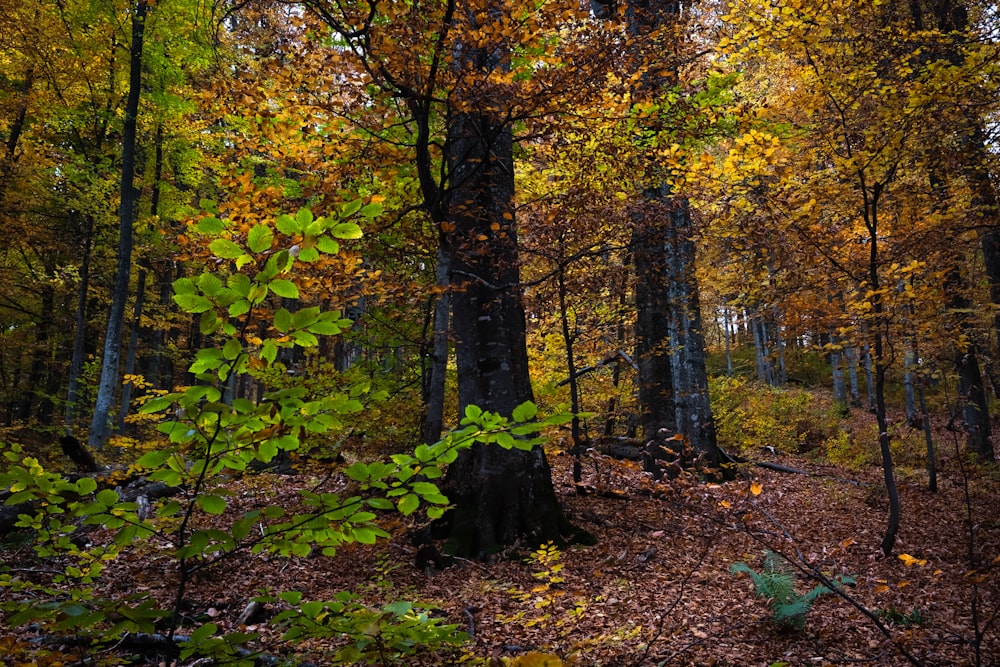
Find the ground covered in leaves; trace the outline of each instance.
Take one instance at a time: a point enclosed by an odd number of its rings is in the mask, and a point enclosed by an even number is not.
[[[633,463],[590,453],[584,463],[585,496],[572,483],[569,456],[552,453],[555,483],[571,521],[598,537],[597,546],[572,546],[541,559],[528,548],[491,564],[459,561],[437,573],[418,569],[405,523],[388,525],[399,536],[387,545],[347,545],[332,557],[284,558],[257,556],[227,561],[202,573],[192,587],[185,611],[194,625],[211,620],[223,631],[238,630],[237,617],[261,590],[301,590],[304,599],[329,600],[341,590],[354,590],[375,606],[401,598],[435,606],[442,617],[470,635],[466,648],[402,658],[396,665],[535,664],[523,657],[531,652],[550,654],[575,665],[974,665],[985,665],[1000,664],[1000,557],[1000,481],[994,469],[973,471],[967,485],[957,458],[943,454],[937,494],[927,491],[926,475],[917,468],[899,470],[903,523],[892,557],[884,557],[879,549],[888,515],[880,469],[870,465],[855,469],[837,468],[808,455],[790,456],[763,450],[749,455],[808,473],[799,474],[746,465],[735,482],[707,485],[692,478],[655,483]],[[794,575],[798,595],[818,586],[816,575],[847,578],[846,596],[820,595],[806,614],[783,624],[774,620],[768,599],[757,597],[750,575],[730,571],[739,562],[760,573],[772,562]],[[149,594],[169,606],[174,578],[171,559],[150,545],[114,562],[104,579],[104,595]],[[306,470],[293,475],[249,477],[234,484],[233,511],[293,499],[297,489],[336,486],[337,478]],[[260,633],[263,652],[325,664],[328,646],[313,640],[290,648],[267,620],[275,606],[244,628]],[[0,628],[0,635],[24,639],[25,630]],[[945,448],[950,435],[942,433],[939,438]]]

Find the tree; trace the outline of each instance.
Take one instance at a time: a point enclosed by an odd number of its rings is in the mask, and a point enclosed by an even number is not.
[[[128,300],[132,259],[134,226],[137,215],[139,193],[135,186],[135,174],[139,104],[142,86],[142,61],[147,15],[150,8],[148,0],[137,0],[131,7],[131,32],[128,87],[122,138],[121,176],[119,214],[119,236],[115,280],[105,336],[100,379],[88,440],[90,447],[101,449],[109,436],[113,421],[114,398],[120,385],[119,373],[126,307]]]
[[[449,0],[408,9],[312,1],[305,4],[344,41],[344,58],[349,57],[367,88],[364,92],[394,120],[412,129],[402,140],[413,150],[410,156],[419,188],[419,205],[437,229],[448,276],[459,385],[460,416],[473,406],[507,416],[532,397],[525,344],[525,314],[521,303],[517,235],[512,199],[514,194],[513,128],[517,121],[550,112],[571,89],[565,72],[543,65],[561,45],[553,27],[579,11],[569,5],[535,8],[508,3]],[[452,551],[481,558],[524,537],[536,543],[565,536],[569,528],[556,499],[544,451],[501,451],[477,446],[450,466],[446,485],[456,506],[450,522]],[[435,328],[439,356],[445,313],[439,308]],[[439,391],[439,379],[433,379],[429,391]]]
[[[660,183],[644,184],[639,212],[635,213],[632,251],[636,273],[637,342],[636,359],[639,366],[639,398],[644,437],[650,439],[663,427],[683,435],[694,450],[704,455],[709,466],[717,466],[721,461],[709,402],[704,343],[696,276],[692,220],[688,199],[668,182],[671,166],[657,165],[645,174],[646,179],[663,179]],[[680,4],[672,2],[661,3],[633,0],[627,6],[628,34],[638,44],[639,63],[648,70],[639,70],[641,85],[634,97],[641,104],[666,104],[671,87],[677,86]]]

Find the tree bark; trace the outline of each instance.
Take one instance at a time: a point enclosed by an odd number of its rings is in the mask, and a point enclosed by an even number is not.
[[[672,247],[666,249],[671,273],[668,286],[671,354],[670,359],[677,430],[686,437],[690,446],[702,455],[710,467],[717,467],[723,462],[717,446],[714,421],[710,406],[706,365],[705,346],[697,285],[695,275],[695,244],[691,237],[692,223],[688,202],[684,199],[675,199],[667,217],[667,227]]]
[[[517,238],[512,206],[514,188],[512,131],[493,114],[458,112],[449,117],[450,217],[455,230],[450,236],[452,299],[460,415],[469,404],[510,417],[516,406],[533,398],[528,371],[525,315],[520,294]],[[445,481],[448,497],[456,505],[451,514],[447,550],[453,554],[482,559],[523,539],[534,546],[550,540],[562,543],[570,528],[556,499],[544,450],[505,450],[496,446],[475,445],[450,466]]]
[[[449,284],[450,264],[450,255],[442,246],[437,253],[436,284],[441,291],[437,296],[434,304],[432,337],[429,363],[426,364],[423,394],[425,409],[422,430],[422,438],[425,443],[434,443],[440,439],[443,428],[447,365],[449,353],[450,314],[452,301]]]
[[[667,230],[652,223],[647,223],[636,215],[632,241],[633,266],[636,278],[635,293],[636,322],[635,329],[635,360],[639,367],[637,379],[640,430],[644,439],[651,440],[662,427],[676,433],[677,427],[673,393],[672,366],[670,360],[668,315],[670,308],[667,298],[669,275],[664,264],[662,252],[668,245]]]
[[[101,373],[88,440],[89,446],[101,450],[110,435],[115,396],[120,383],[119,373],[125,311],[128,297],[133,245],[133,228],[137,213],[139,192],[134,185],[135,177],[137,120],[142,80],[142,57],[145,23],[149,5],[147,0],[138,0],[133,7],[128,96],[126,102],[123,129],[117,267],[111,306],[106,329]]]

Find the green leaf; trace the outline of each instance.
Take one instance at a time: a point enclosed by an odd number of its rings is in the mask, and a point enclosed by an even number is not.
[[[287,214],[277,216],[275,226],[278,231],[289,236],[294,236],[301,232],[304,226],[300,227],[295,218]]]
[[[282,333],[286,333],[291,329],[292,315],[286,308],[281,308],[275,312],[273,320],[273,325],[276,330]]]
[[[176,294],[195,294],[197,291],[197,287],[194,281],[189,278],[180,278],[173,282],[173,289]]]
[[[382,213],[383,209],[382,205],[379,203],[371,203],[361,208],[360,214],[364,217],[370,219],[376,217]]]
[[[116,504],[119,500],[119,497],[116,491],[112,489],[105,489],[97,493],[95,500],[100,503],[109,506]]]
[[[246,274],[240,273],[234,273],[229,276],[228,281],[228,286],[238,295],[242,297],[248,297],[250,292],[251,284],[251,280]]]
[[[370,475],[368,466],[364,462],[358,461],[353,464],[344,470],[344,474],[353,479],[360,482],[366,481]]]
[[[83,477],[76,482],[76,489],[79,494],[84,495],[89,494],[95,491],[97,487],[97,483],[94,479],[87,477]]]
[[[156,450],[148,452],[138,459],[137,465],[146,468],[155,468],[161,466],[170,456],[172,452],[165,450]]]
[[[209,300],[202,296],[197,294],[183,292],[172,295],[174,302],[183,310],[189,313],[196,314],[205,312],[213,308],[213,304]]]
[[[243,249],[231,240],[219,238],[214,240],[210,243],[209,248],[215,256],[224,259],[234,259],[244,254]]]
[[[239,299],[229,306],[228,313],[229,317],[234,318],[238,317],[250,311],[251,306],[248,300],[244,298],[245,299]]]
[[[332,236],[342,239],[359,239],[363,237],[363,232],[358,224],[351,222],[342,222],[334,226],[330,232]]]
[[[261,253],[271,248],[273,238],[273,232],[269,226],[262,224],[256,224],[249,232],[247,238],[248,249],[252,252],[257,253]]]
[[[211,622],[200,627],[191,633],[189,640],[189,643],[195,645],[203,643],[217,631],[217,626]]]
[[[357,199],[344,205],[341,210],[340,214],[342,218],[346,218],[352,215],[361,209],[363,205],[363,199]]]
[[[312,263],[319,259],[319,251],[314,247],[307,247],[300,250],[298,258],[301,261],[307,263]]]
[[[213,495],[204,495],[197,498],[197,502],[206,513],[216,515],[223,513],[225,511],[227,504],[223,498]]]
[[[525,422],[534,418],[537,414],[537,407],[532,402],[528,401],[517,406],[513,411],[512,416],[513,420],[520,422]]]
[[[324,235],[319,237],[316,244],[316,248],[317,250],[326,254],[338,254],[340,247],[338,242],[329,237]]]
[[[404,496],[398,501],[397,506],[398,509],[402,514],[407,515],[411,514],[418,509],[420,502],[419,497],[413,493],[409,493]]]
[[[224,230],[224,226],[221,220],[214,216],[208,216],[199,221],[196,226],[200,233],[208,235],[216,235],[220,233]]]
[[[304,229],[314,221],[314,217],[310,209],[302,208],[295,213],[295,220],[300,230]]]
[[[297,299],[300,295],[296,286],[292,281],[284,279],[277,279],[269,282],[269,287],[270,291],[279,296],[289,298]]]
[[[223,348],[223,355],[226,360],[234,360],[242,353],[243,349],[239,340],[231,337],[225,344]]]
[[[199,330],[204,335],[209,335],[215,333],[221,325],[221,321],[214,310],[206,310],[202,315],[199,322]]]
[[[198,286],[205,295],[210,297],[218,295],[221,291],[223,287],[222,281],[215,274],[209,273],[203,273],[198,277],[197,282]]]

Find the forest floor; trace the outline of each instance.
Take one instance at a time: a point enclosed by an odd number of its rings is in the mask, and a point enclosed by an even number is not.
[[[888,517],[884,483],[876,465],[853,470],[823,464],[817,457],[776,455],[764,449],[757,457],[808,472],[794,475],[749,465],[737,481],[717,485],[682,479],[656,484],[632,462],[590,455],[584,463],[584,483],[592,493],[578,495],[572,482],[570,457],[552,452],[554,481],[570,520],[597,536],[597,546],[570,546],[560,553],[560,581],[534,576],[545,568],[524,555],[489,564],[461,561],[433,575],[417,569],[405,525],[388,526],[399,535],[388,544],[344,546],[336,555],[294,559],[251,555],[207,570],[192,586],[186,613],[231,632],[248,601],[263,589],[301,591],[306,599],[328,600],[341,590],[354,590],[374,606],[400,599],[436,606],[445,619],[472,635],[465,650],[400,658],[400,665],[446,665],[486,658],[495,666],[531,651],[559,654],[568,664],[583,665],[966,665],[983,665],[1000,665],[1000,479],[995,470],[978,470],[969,477],[967,506],[963,472],[954,456],[942,453],[937,493],[929,492],[923,470],[899,469],[902,523],[892,557],[884,557],[879,547]],[[729,571],[739,561],[760,572],[767,551],[783,554],[791,563],[813,567],[828,577],[847,576],[857,581],[843,590],[850,599],[826,594],[815,601],[800,630],[774,622],[766,600],[756,597],[750,576]],[[110,596],[146,593],[169,605],[173,591],[170,559],[149,545],[111,562],[100,593]],[[298,489],[315,487],[321,473],[305,471],[293,475],[248,477],[234,485],[230,503],[234,511],[292,499]],[[279,630],[263,620],[248,628],[261,634],[263,651],[288,656]],[[295,646],[297,656],[325,666],[320,642]],[[976,535],[972,548],[979,569],[970,568],[968,508]],[[817,585],[802,569],[796,576],[800,594]],[[951,433],[937,434],[942,451],[951,447]],[[857,410],[854,421],[871,417]]]

